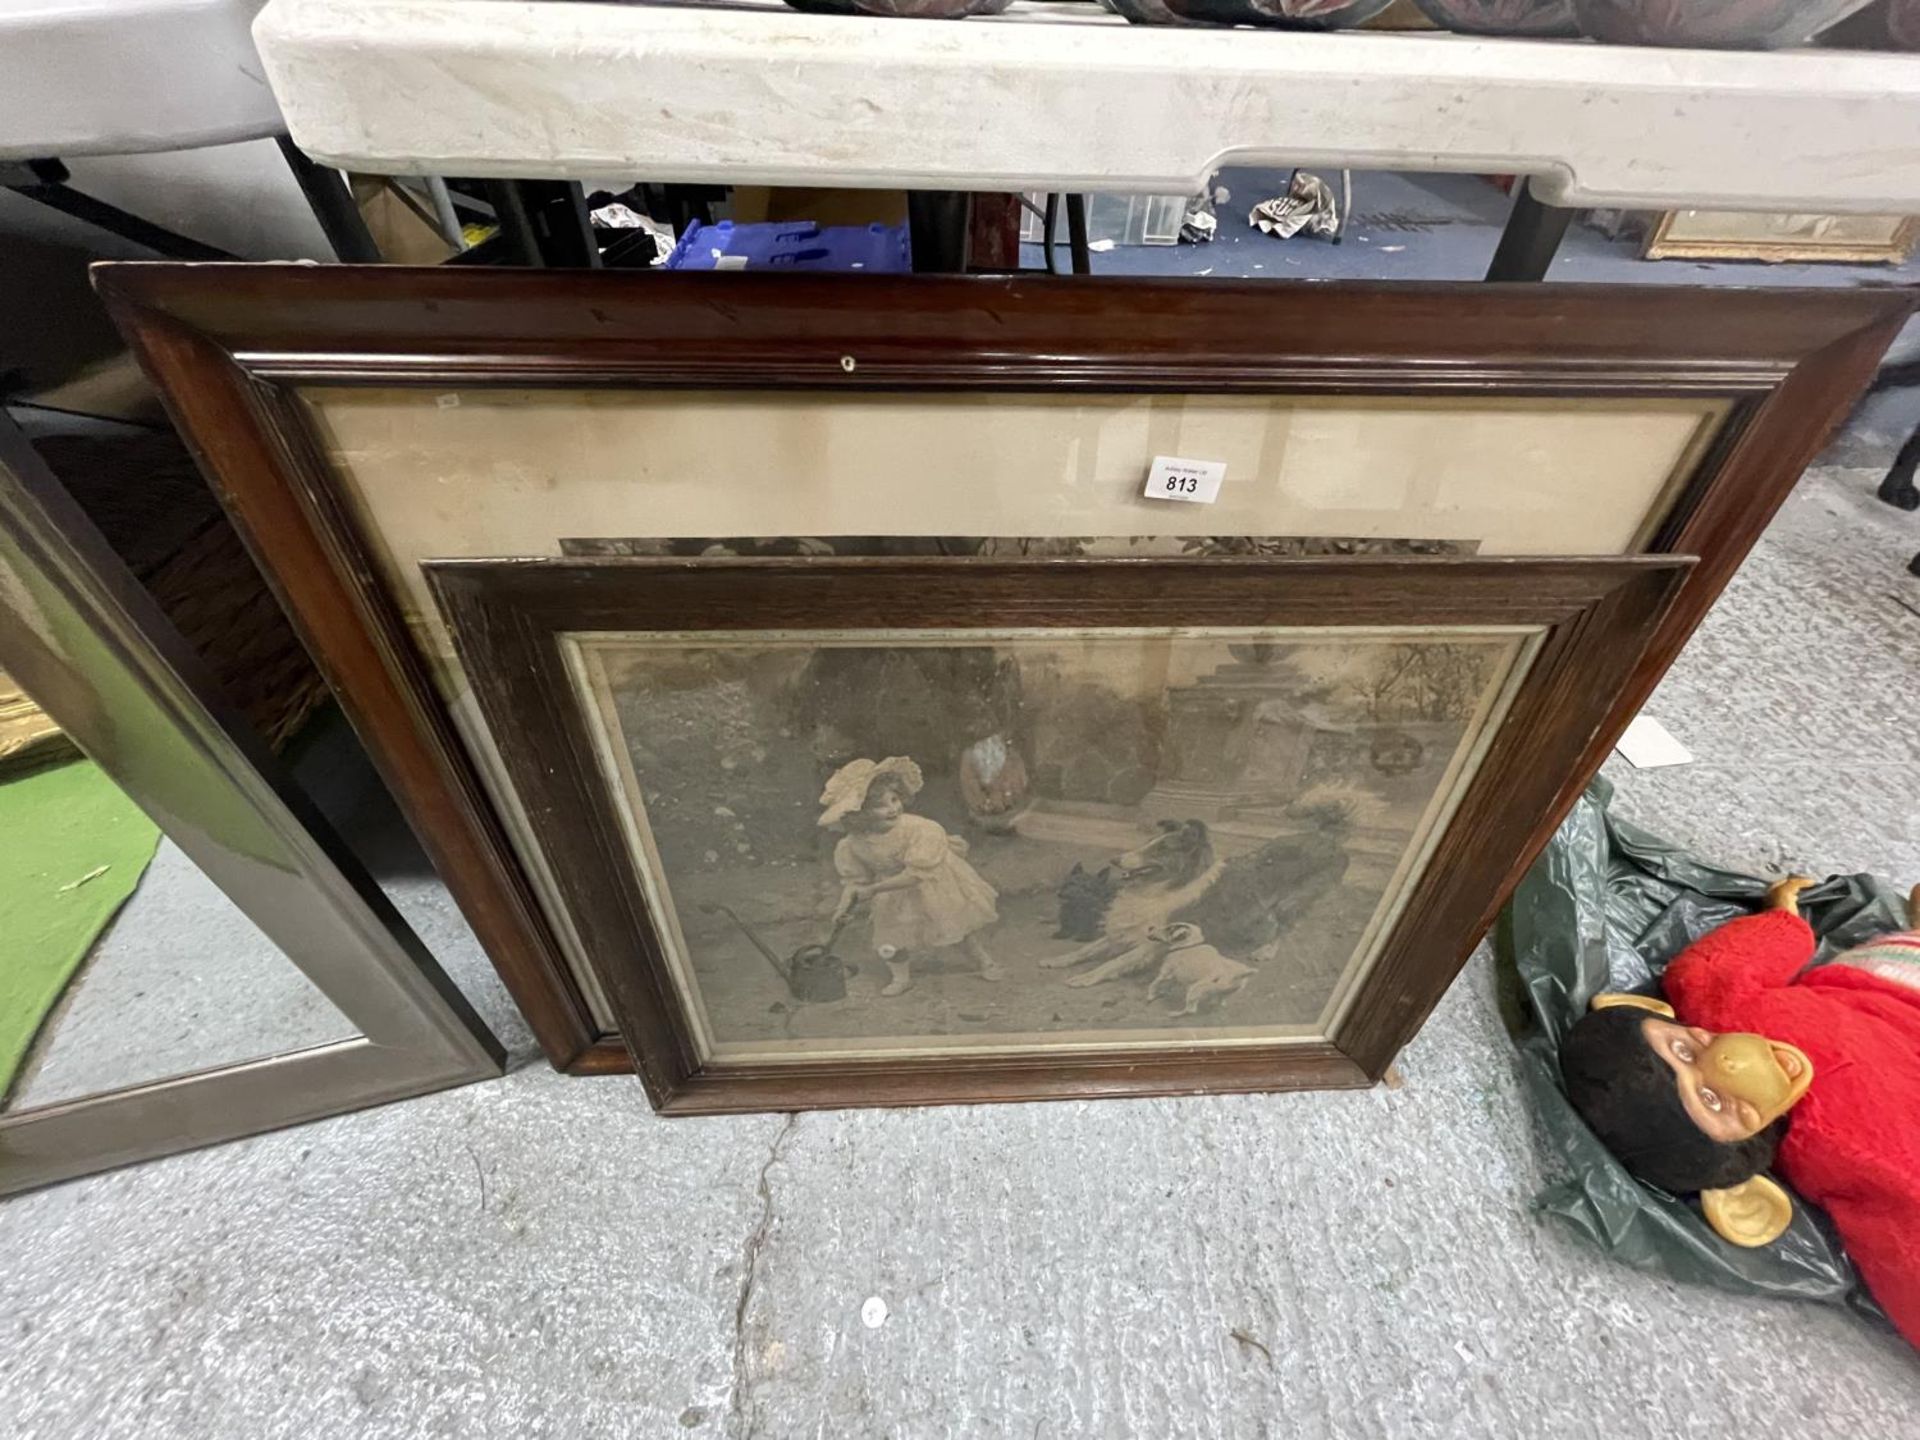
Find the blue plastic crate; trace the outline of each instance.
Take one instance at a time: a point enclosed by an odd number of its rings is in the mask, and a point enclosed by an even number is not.
[[[907,227],[882,225],[823,227],[808,221],[738,224],[728,221],[707,225],[694,220],[666,260],[666,269],[688,271],[784,268],[819,271],[865,271],[881,273],[909,273],[912,268]]]

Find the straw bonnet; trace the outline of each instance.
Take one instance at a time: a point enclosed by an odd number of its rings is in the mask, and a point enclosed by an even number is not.
[[[922,770],[912,758],[896,756],[881,760],[857,759],[841,767],[827,782],[818,802],[825,808],[817,823],[822,827],[836,824],[847,815],[863,807],[872,782],[883,775],[895,775],[903,784],[909,796],[917,794],[923,786]]]

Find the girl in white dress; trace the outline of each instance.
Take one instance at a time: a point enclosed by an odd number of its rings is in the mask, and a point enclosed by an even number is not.
[[[843,828],[847,833],[835,848],[834,864],[843,888],[833,918],[839,925],[863,902],[870,906],[873,943],[891,975],[881,994],[894,997],[910,988],[913,953],[959,944],[978,964],[981,978],[996,981],[1005,975],[977,933],[997,921],[997,893],[964,859],[969,845],[931,819],[908,813],[907,804],[924,784],[919,766],[909,757],[891,757],[877,762],[863,758],[846,764],[829,779],[821,796],[820,826]]]

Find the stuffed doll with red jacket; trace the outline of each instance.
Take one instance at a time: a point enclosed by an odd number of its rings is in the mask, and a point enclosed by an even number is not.
[[[1770,1168],[1828,1214],[1868,1288],[1904,1336],[1920,1347],[1920,930],[1884,936],[1809,969],[1817,941],[1797,908],[1796,895],[1814,881],[1796,876],[1772,887],[1769,910],[1724,924],[1693,944],[1668,966],[1663,983],[1669,1004],[1640,995],[1600,995],[1561,1046],[1561,1066],[1570,1099],[1588,1125],[1635,1177],[1672,1192],[1699,1193],[1707,1220],[1725,1239],[1751,1247],[1776,1240],[1792,1219],[1791,1199],[1761,1172]],[[1908,923],[1920,925],[1920,887],[1915,887]]]

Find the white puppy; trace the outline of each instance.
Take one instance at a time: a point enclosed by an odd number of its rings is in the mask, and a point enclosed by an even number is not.
[[[1165,958],[1147,993],[1150,1001],[1159,998],[1163,990],[1184,987],[1185,1003],[1176,1016],[1199,1014],[1203,1007],[1220,1002],[1243,987],[1255,969],[1227,956],[1209,944],[1198,926],[1180,921],[1148,932],[1149,942],[1165,948]]]

